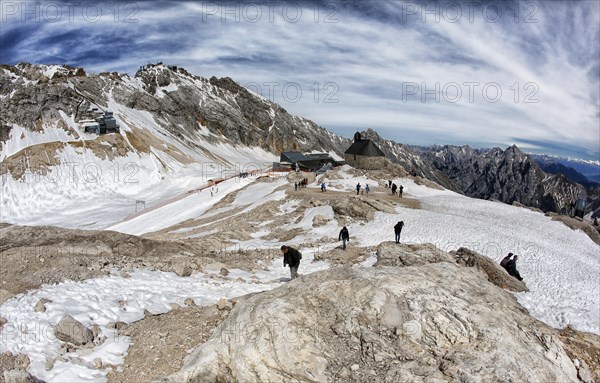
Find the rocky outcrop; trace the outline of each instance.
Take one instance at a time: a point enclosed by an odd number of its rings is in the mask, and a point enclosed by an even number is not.
[[[467,248],[462,247],[455,251],[451,251],[450,253],[458,264],[468,267],[474,267],[482,272],[486,275],[488,281],[501,288],[515,292],[525,292],[529,291],[525,283],[509,275],[505,269],[491,259]]]
[[[394,382],[424,381],[441,382],[468,381],[494,382],[499,381],[548,381],[577,382],[577,369],[565,351],[563,343],[552,329],[528,315],[511,294],[489,282],[475,269],[447,262],[407,267],[339,268],[308,275],[274,290],[258,294],[238,303],[226,320],[219,325],[211,339],[191,353],[180,371],[161,382],[244,381],[266,382],[270,381],[323,382],[345,381]]]
[[[450,255],[431,244],[397,244],[393,242],[385,242],[379,245],[376,253],[377,257],[377,261],[374,266],[412,266],[423,265],[431,263],[445,262],[454,263],[454,258]]]
[[[462,247],[455,251],[448,253],[429,243],[421,244],[397,244],[393,242],[384,242],[379,245],[376,252],[377,258],[377,262],[373,265],[377,267],[384,266],[396,266],[401,267],[425,265],[426,264],[443,262],[454,263],[464,267],[472,267],[479,272],[482,277],[486,279],[491,283],[501,288],[515,292],[524,292],[529,291],[524,282],[518,280],[510,275],[498,264],[489,258],[467,248]]]

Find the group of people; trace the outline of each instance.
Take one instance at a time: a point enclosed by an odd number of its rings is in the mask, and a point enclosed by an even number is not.
[[[298,182],[295,182],[294,184],[294,188],[296,192],[299,188],[305,188],[308,184],[308,180],[309,179],[305,178]]]
[[[516,265],[516,263],[518,259],[518,255],[513,255],[513,253],[509,253],[508,255],[501,260],[500,265],[501,266],[508,272],[508,274],[521,281],[523,280],[518,271]]]
[[[362,192],[366,193],[366,195],[367,197],[370,190],[370,188],[368,184],[367,183],[364,189],[362,189],[362,187],[360,183],[358,183],[355,188],[357,193],[357,195],[364,193]]]
[[[388,182],[389,183],[385,184],[386,188],[390,188],[392,192],[392,195],[399,195],[400,198],[402,198],[403,190],[404,188],[401,184],[399,188],[392,180],[388,180]]]

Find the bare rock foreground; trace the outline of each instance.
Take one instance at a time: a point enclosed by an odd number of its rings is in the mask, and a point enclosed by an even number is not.
[[[159,382],[213,382],[248,381],[261,382],[278,381],[301,382],[355,381],[362,382],[450,382],[546,381],[579,382],[578,371],[557,331],[531,317],[510,293],[489,282],[484,273],[472,267],[462,267],[456,263],[440,262],[406,267],[341,267],[305,276],[276,289],[249,297],[235,305],[227,319],[220,323],[209,340],[195,349],[186,359],[182,370]]]

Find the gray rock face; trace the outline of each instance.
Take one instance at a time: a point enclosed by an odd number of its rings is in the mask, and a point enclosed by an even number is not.
[[[54,335],[59,339],[65,342],[71,343],[75,345],[84,345],[93,341],[94,337],[93,332],[82,324],[66,313],[54,328]]]
[[[281,381],[314,382],[358,381],[363,382],[448,382],[549,381],[578,382],[576,369],[553,330],[528,315],[511,294],[490,283],[476,269],[445,262],[406,267],[338,268],[308,275],[274,290],[258,294],[238,303],[225,321],[221,323],[210,340],[196,349],[185,361],[182,370],[162,382],[246,381],[261,382]]]

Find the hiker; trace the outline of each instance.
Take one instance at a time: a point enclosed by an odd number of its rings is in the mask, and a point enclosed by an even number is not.
[[[357,195],[359,195],[361,187],[360,183],[359,182],[356,186]]]
[[[299,190],[298,189],[298,184],[299,183],[295,182],[294,187],[295,187],[295,191]]]
[[[370,190],[370,188],[368,184],[367,185],[366,183],[365,190],[365,191],[367,198]]]
[[[326,190],[326,186],[324,181],[322,181],[321,186],[321,192],[325,192]]]
[[[302,258],[302,254],[298,250],[282,244],[281,248],[284,258],[283,262],[284,268],[287,264],[290,267],[291,279],[295,279],[299,276],[298,271],[299,265]]]
[[[342,247],[343,250],[347,249],[346,248],[346,242],[349,242],[349,232],[345,225],[341,230],[339,234],[338,240],[340,240],[343,242]]]
[[[505,264],[505,268],[508,273],[508,274],[512,276],[520,281],[524,280],[523,279],[520,275],[516,267],[516,263],[518,259],[518,255],[514,255],[513,259],[509,259]]]
[[[400,238],[402,229],[404,225],[404,223],[403,221],[399,221],[394,227],[395,237],[395,241],[396,243],[400,243]]]
[[[402,185],[400,185],[399,190],[399,197],[402,198],[403,190],[404,189]]]
[[[395,195],[397,190],[397,186],[394,182],[392,185],[392,195]]]
[[[514,253],[507,253],[509,254],[500,261],[500,266],[506,269],[506,263],[512,258],[513,254]]]

